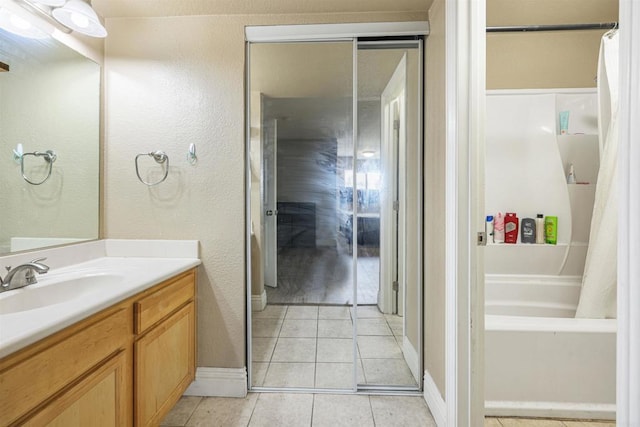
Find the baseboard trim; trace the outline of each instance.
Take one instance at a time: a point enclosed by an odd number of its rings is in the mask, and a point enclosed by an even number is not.
[[[403,338],[403,348],[402,348],[405,360],[415,379],[417,383],[419,383],[420,375],[419,358],[418,353],[408,338],[405,335]]]
[[[424,397],[435,421],[438,427],[446,427],[446,404],[435,382],[427,370],[424,374]]]
[[[266,290],[263,289],[262,293],[259,295],[251,295],[251,308],[252,312],[256,312],[263,311],[265,308],[267,304],[267,297]]]
[[[237,397],[244,398],[247,394],[247,375],[246,368],[225,368],[197,367],[195,381],[191,384],[184,394],[188,396],[227,397]]]
[[[493,401],[485,401],[485,415],[489,416],[516,417],[547,418],[593,419],[604,420],[615,420],[616,416],[616,404],[581,403],[559,402]]]

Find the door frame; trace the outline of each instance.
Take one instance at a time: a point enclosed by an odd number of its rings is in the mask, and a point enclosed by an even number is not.
[[[640,257],[640,224],[637,220],[640,216],[640,146],[630,142],[640,140],[640,78],[640,6],[637,2],[621,0],[619,4],[620,44],[620,98],[619,115],[620,125],[618,171],[619,189],[619,230],[626,230],[618,235],[617,343],[616,416],[617,425],[640,426],[640,407],[636,404],[640,399],[640,367],[637,363],[640,357],[640,266],[637,262]],[[447,166],[455,167],[456,149],[463,151],[473,147],[474,135],[484,135],[483,122],[486,66],[484,62],[485,54],[486,0],[446,0],[447,70]],[[468,275],[455,287],[456,268],[450,261],[464,260],[465,248],[482,257],[482,250],[478,251],[472,242],[456,248],[454,244],[447,244],[447,354],[458,354],[455,359],[447,357],[446,426],[482,425],[484,406],[483,379],[483,340],[478,335],[480,328],[470,328],[471,322],[484,321],[478,316],[484,305],[484,298],[472,292],[473,280],[478,284],[483,280]],[[469,177],[463,169],[455,173],[447,172],[447,207],[455,213],[456,189],[458,202],[470,201],[467,185],[456,186]],[[460,227],[447,215],[447,237],[455,237],[455,231],[464,233],[464,226]],[[472,224],[482,218],[469,215],[469,211],[458,212],[465,216],[462,220]],[[463,312],[465,298],[469,303],[471,317],[467,318]],[[461,157],[473,167],[475,158],[467,153]],[[468,259],[460,266],[463,271],[472,265]]]
[[[404,268],[405,264],[404,255],[404,233],[405,197],[401,197],[402,192],[406,192],[405,184],[399,172],[405,171],[405,165],[399,163],[404,161],[403,151],[406,144],[406,106],[407,58],[405,54],[399,62],[381,96],[381,125],[382,129],[381,150],[381,164],[383,168],[384,186],[392,189],[385,194],[393,193],[392,201],[387,196],[381,205],[380,220],[380,280],[378,300],[378,305],[382,312],[391,314],[397,311],[400,315],[403,310],[401,301],[405,279]],[[398,106],[397,111],[399,123],[399,129],[395,130],[395,113],[394,106]],[[394,304],[393,280],[398,282],[398,289],[395,295],[397,299]],[[394,265],[385,268],[383,258],[391,260]],[[394,206],[398,202],[397,210]]]
[[[620,95],[619,116],[620,124],[618,170],[619,188],[619,230],[618,247],[618,288],[617,295],[618,317],[617,350],[617,412],[616,416],[618,425],[640,426],[640,406],[636,404],[640,399],[640,366],[636,363],[640,358],[640,266],[637,262],[640,257],[640,225],[637,220],[640,216],[640,172],[637,166],[640,162],[640,148],[637,143],[630,142],[640,140],[640,124],[637,119],[640,115],[640,34],[640,6],[639,2],[620,0],[619,5],[620,37]]]
[[[445,325],[445,399],[446,413],[443,421],[445,426],[481,426],[484,422],[484,268],[482,247],[477,245],[476,232],[483,230],[483,172],[480,160],[483,153],[484,142],[485,52],[486,0],[445,0],[445,71],[446,75],[445,94],[446,103],[445,202]]]
[[[277,248],[278,244],[277,239],[278,216],[277,201],[277,155],[278,145],[277,128],[278,126],[277,119],[268,119],[273,121],[272,128],[264,126],[264,118],[262,118],[261,128],[262,160],[261,164],[262,170],[261,178],[262,192],[262,200],[263,206],[261,207],[263,219],[263,252],[262,256],[264,260],[264,285],[273,288],[277,288]],[[266,165],[268,156],[266,138],[273,138],[271,145],[271,153],[272,159],[270,163],[271,169],[267,170]],[[269,194],[270,201],[265,204],[265,194]],[[265,135],[267,129],[274,134],[269,136]],[[267,211],[272,211],[271,215],[267,215]]]

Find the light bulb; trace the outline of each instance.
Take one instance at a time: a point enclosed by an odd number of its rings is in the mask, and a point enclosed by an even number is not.
[[[89,25],[89,19],[85,16],[75,12],[71,14],[70,18],[74,24],[81,28],[87,28]]]

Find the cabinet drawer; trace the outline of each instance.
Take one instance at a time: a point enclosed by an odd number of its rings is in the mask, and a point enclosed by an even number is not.
[[[141,299],[135,303],[135,333],[139,334],[143,333],[156,323],[164,318],[186,303],[194,298],[195,292],[195,271],[192,270],[170,281],[167,285],[162,287],[157,291]]]
[[[125,410],[129,396],[130,385],[126,377],[128,371],[125,351],[121,350],[120,352],[104,363],[97,369],[52,402],[34,416],[25,422],[24,427],[33,427],[46,425],[50,427],[121,427],[131,425],[130,414]]]
[[[44,349],[12,365],[0,373],[0,425],[10,425],[73,381],[95,366],[118,349],[125,348],[128,343],[127,338],[131,332],[131,310],[122,308],[114,313],[97,321],[88,320],[83,328],[67,338],[57,342],[56,336],[44,341]]]

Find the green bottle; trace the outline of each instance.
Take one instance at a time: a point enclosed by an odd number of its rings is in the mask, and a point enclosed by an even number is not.
[[[558,220],[557,216],[545,216],[545,242],[548,244],[557,244],[557,232]]]

